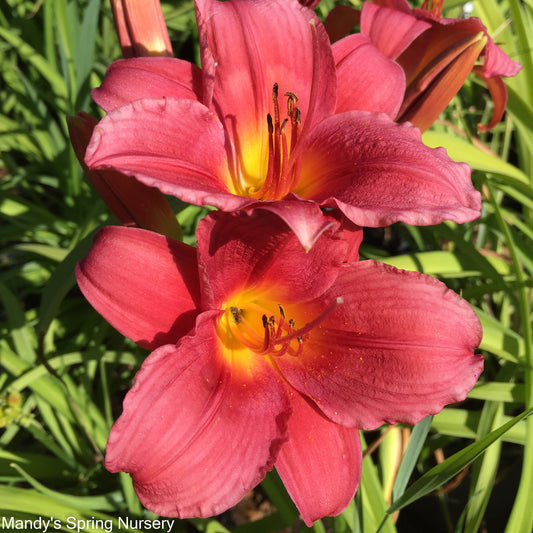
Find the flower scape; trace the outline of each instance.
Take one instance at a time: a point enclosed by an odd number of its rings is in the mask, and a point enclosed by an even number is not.
[[[438,9],[413,10],[404,2],[364,2],[360,15],[361,31],[333,42],[312,8],[291,0],[195,0],[202,68],[174,57],[156,2],[115,2],[115,14],[125,58],[112,64],[93,97],[107,114],[99,122],[83,114],[69,120],[72,142],[89,178],[123,225],[102,228],[76,271],[78,285],[89,302],[119,332],[151,352],[144,361],[108,439],[105,463],[110,472],[128,472],[143,506],[164,517],[211,517],[233,507],[275,467],[305,523],[341,513],[355,496],[361,474],[360,430],[373,430],[385,424],[414,424],[452,403],[464,400],[483,370],[483,357],[474,352],[483,337],[480,322],[468,303],[433,277],[358,258],[364,227],[383,227],[399,221],[414,225],[472,221],[480,215],[481,197],[471,183],[469,166],[451,160],[444,149],[424,146],[419,129],[427,129],[452,97],[443,78],[454,78],[456,93],[480,56],[485,58],[485,68],[478,71],[491,87],[505,87],[500,76],[515,75],[519,68],[500,51],[476,21],[461,30],[462,48],[456,46],[459,22],[439,19]],[[164,194],[188,203],[217,207],[198,223],[195,247],[182,243]],[[449,35],[445,52],[430,43],[427,57],[415,58],[410,45],[425,36],[433,44],[432,32]],[[490,127],[500,121],[505,105],[503,91],[492,91],[499,100]],[[150,5],[157,15],[143,12]]]

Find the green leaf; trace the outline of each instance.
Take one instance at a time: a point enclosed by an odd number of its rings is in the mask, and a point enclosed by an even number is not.
[[[475,309],[483,329],[483,337],[480,345],[480,349],[488,351],[502,358],[515,363],[523,362],[525,359],[525,353],[524,341],[520,335],[504,325],[502,322],[482,311],[478,309]]]
[[[462,254],[448,251],[437,250],[432,251],[381,258],[380,261],[400,269],[416,271],[432,275],[437,275],[443,277],[469,277],[482,275],[485,270],[484,263],[486,260],[500,275],[507,275],[510,270],[509,265],[502,259],[498,257],[490,257],[480,260],[479,265],[472,262]]]
[[[389,507],[386,514],[391,514],[401,509],[429,493],[437,489],[457,474],[479,456],[492,444],[503,436],[509,429],[528,416],[533,412],[533,406],[519,415],[513,418],[496,430],[491,432],[485,437],[461,450],[450,457],[427,472],[407,489],[403,495]]]
[[[498,174],[512,178],[516,181],[529,184],[529,181],[526,174],[516,167],[508,163],[489,151],[475,146],[466,140],[451,134],[436,132],[431,130],[424,133],[423,138],[423,142],[430,147],[445,147],[449,155],[453,160],[465,162],[474,169],[486,172]]]
[[[55,519],[52,525],[54,531],[56,525],[64,531],[74,531],[92,533],[108,533],[109,529],[119,530],[118,520],[110,516],[93,510],[89,511],[77,508],[58,502],[49,496],[40,493],[33,489],[25,489],[0,485],[0,510],[14,512],[20,512],[30,514],[37,518],[41,516],[41,520],[48,519]],[[122,530],[134,532],[139,530],[121,527]],[[11,517],[7,513],[3,513],[9,521]],[[14,529],[24,529],[20,527]]]
[[[80,241],[75,247],[56,268],[44,288],[38,315],[39,320],[37,330],[41,333],[45,333],[56,315],[60,305],[66,295],[75,286],[75,264],[87,254],[91,246],[94,233],[92,233]]]
[[[98,19],[100,8],[100,0],[91,0],[85,10],[78,39],[76,54],[76,84],[79,89],[87,79],[93,67]]]
[[[384,499],[383,488],[381,485],[376,467],[373,462],[371,456],[367,455],[363,460],[362,467],[361,482],[358,490],[362,502],[363,516],[363,531],[377,531],[378,528],[385,533],[396,533],[396,529],[391,519],[387,520],[380,525],[380,521],[387,508],[387,504]],[[364,450],[366,446],[363,437],[361,438]]]
[[[472,389],[468,395],[469,398],[473,399],[488,400],[497,402],[520,403],[524,404],[525,398],[525,386],[521,384],[511,383],[490,382],[488,383],[479,383]]]
[[[12,463],[11,467],[19,472],[30,485],[40,493],[50,497],[54,500],[77,509],[95,510],[102,511],[117,511],[117,505],[113,503],[116,499],[117,494],[107,494],[99,496],[87,496],[83,497],[66,494],[51,490],[46,487],[29,474],[21,467],[15,463]]]
[[[399,468],[393,490],[393,502],[397,500],[404,492],[413,471],[415,467],[426,438],[430,430],[433,417],[430,415],[414,426],[409,441],[407,448]]]
[[[497,440],[494,445],[489,447],[482,456],[473,465],[471,473],[473,481],[465,521],[464,533],[477,533],[493,489],[499,462],[502,444],[501,440]],[[478,428],[479,435],[485,435],[497,427],[501,422],[501,416],[503,412],[503,404],[495,402],[487,402],[483,409]]]
[[[28,363],[32,363],[36,358],[35,345],[36,347],[36,340],[32,329],[27,325],[24,313],[20,302],[10,290],[2,283],[0,283],[0,298],[6,311],[8,318],[8,322],[14,346],[20,358]]]
[[[48,64],[47,60],[14,32],[0,26],[0,38],[4,40],[8,43],[16,50],[23,62],[33,65],[39,72],[49,83],[54,92],[57,97],[57,102],[63,104],[67,94],[66,88],[62,77]],[[65,111],[64,107],[62,110]]]

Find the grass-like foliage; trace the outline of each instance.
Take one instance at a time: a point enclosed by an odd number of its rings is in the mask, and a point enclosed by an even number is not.
[[[0,526],[3,531],[20,530],[17,520],[46,520],[65,531],[150,530],[144,520],[158,518],[140,505],[128,475],[112,475],[104,469],[103,460],[108,432],[146,352],[116,333],[81,296],[74,279],[74,264],[87,253],[94,232],[103,225],[116,223],[84,177],[69,143],[65,117],[83,110],[100,117],[89,91],[100,84],[107,66],[121,55],[108,3],[100,0],[7,0],[0,5],[0,301]],[[477,134],[476,123],[487,121],[492,105],[486,89],[472,77],[423,139],[430,146],[445,146],[453,159],[471,164],[474,182],[484,198],[481,219],[463,226],[450,223],[424,228],[402,225],[366,232],[361,257],[375,258],[398,267],[432,274],[469,301],[480,317],[484,331],[481,349],[485,357],[485,372],[465,402],[452,406],[412,428],[394,426],[362,434],[366,447],[361,487],[347,510],[338,517],[317,522],[312,529],[317,532],[451,532],[530,533],[533,525],[533,417],[526,417],[533,407],[533,348],[532,344],[533,264],[533,2],[529,0],[475,0],[466,7],[482,19],[496,42],[524,67],[517,77],[507,80],[509,96],[505,118],[491,133]],[[270,474],[245,502],[216,519],[174,520],[171,531],[257,533],[306,530],[275,472]],[[198,58],[193,0],[176,0],[163,5],[176,55],[195,62]],[[187,242],[193,242],[195,225],[205,210],[173,202]],[[458,16],[466,1],[448,0],[445,15]],[[324,0],[316,10],[322,18],[336,2]]]

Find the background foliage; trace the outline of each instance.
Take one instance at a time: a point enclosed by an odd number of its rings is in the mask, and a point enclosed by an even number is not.
[[[65,116],[81,110],[100,116],[90,97],[90,88],[98,86],[109,63],[121,56],[108,3],[100,0],[8,0],[0,6],[0,300],[0,518],[31,519],[54,517],[69,531],[68,517],[75,517],[81,531],[105,531],[95,521],[111,520],[115,529],[119,518],[157,518],[140,506],[127,475],[110,475],[102,465],[107,434],[120,409],[121,401],[146,353],[116,333],[85,301],[74,284],[73,265],[86,253],[96,228],[115,222],[84,178],[69,144]],[[506,119],[490,134],[477,135],[475,124],[491,115],[491,103],[486,90],[472,78],[424,138],[426,144],[446,146],[452,158],[471,164],[474,183],[483,193],[483,216],[475,223],[415,228],[400,224],[366,233],[361,255],[438,277],[473,304],[484,326],[482,349],[486,363],[482,377],[465,402],[447,408],[413,428],[389,427],[362,435],[367,447],[361,485],[354,501],[341,516],[315,523],[313,531],[358,532],[487,532],[530,533],[533,520],[530,500],[533,493],[533,417],[521,420],[533,405],[533,354],[531,328],[533,249],[533,0],[446,1],[445,15],[458,17],[463,9],[482,18],[492,36],[524,68],[516,78],[508,80],[509,98]],[[216,519],[175,521],[172,531],[256,533],[307,530],[274,472],[241,505]],[[194,61],[199,58],[192,0],[163,4],[176,55]],[[173,203],[188,242],[194,242],[194,229],[204,210]],[[323,0],[316,11],[323,18],[336,2]]]

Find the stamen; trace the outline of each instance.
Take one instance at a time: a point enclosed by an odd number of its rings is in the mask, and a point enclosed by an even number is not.
[[[274,126],[272,118],[269,112],[267,115],[267,124],[269,136],[268,143],[269,143],[268,150],[267,174],[261,187],[257,190],[250,188],[248,191],[250,198],[259,199],[266,197],[270,191],[275,180],[274,161]]]
[[[290,155],[284,169],[284,173],[286,178],[285,185],[287,191],[285,194],[295,189],[298,183],[300,176],[302,144],[297,141],[304,137],[311,126],[317,103],[318,94],[319,68],[320,57],[318,36],[315,22],[312,18],[310,22],[313,53],[311,90],[310,91],[307,113],[305,122],[301,128],[301,112],[299,108],[295,106],[294,119],[291,118],[292,125]]]
[[[278,181],[276,185],[276,198],[282,198],[287,195],[290,191],[290,185],[292,180],[288,176],[285,170],[287,167],[288,156],[287,155],[289,150],[286,136],[284,132],[284,127],[287,122],[286,118],[283,123],[280,131],[281,141],[281,151],[282,153],[280,165],[281,171]]]
[[[280,120],[279,110],[278,97],[279,88],[277,83],[274,83],[273,88],[273,92],[272,97],[274,105],[274,124],[276,128],[279,128]]]
[[[428,0],[424,0],[421,9],[425,10],[431,13],[437,17],[441,17],[444,1],[445,0]]]
[[[296,339],[302,338],[319,324],[341,304],[343,303],[343,297],[338,297],[334,303],[327,309],[316,318],[307,324],[303,327],[286,336],[281,341],[286,342]]]
[[[236,327],[231,328],[232,336],[242,345],[257,353],[262,353],[264,347],[259,347],[262,340],[252,328],[247,324],[243,322]],[[245,336],[245,333],[252,334],[253,340]],[[245,326],[244,331],[241,329],[244,324]]]
[[[292,356],[298,356],[302,354],[305,342],[309,337],[309,332],[319,324],[343,302],[343,298],[337,298],[335,302],[317,317],[302,328],[295,329],[295,322],[293,318],[287,320],[285,311],[282,305],[278,303],[279,313],[279,318],[262,312],[261,319],[264,332],[262,336],[245,318],[252,312],[254,316],[264,308],[256,303],[252,302],[243,309],[236,306],[230,306],[229,311],[233,319],[233,323],[228,323],[231,333],[237,342],[259,355],[267,355],[279,357],[287,353]],[[297,347],[293,345],[293,341],[297,342]]]
[[[294,117],[291,121],[292,126],[291,135],[291,152],[293,151],[296,144],[301,123],[301,111],[297,106],[294,113]]]
[[[278,99],[278,93],[279,89],[277,83],[274,83],[273,89],[274,117],[274,131],[273,164],[273,177],[275,181],[281,175],[281,153],[280,140],[281,132],[280,117]],[[273,194],[276,194],[277,183]]]
[[[274,130],[272,118],[269,112],[267,115],[267,118],[268,132],[271,136],[273,134]]]
[[[291,117],[291,121],[293,117],[294,110],[297,109],[296,106],[298,99],[296,95],[292,92],[289,91],[285,93],[285,95],[288,99],[287,104],[288,116]]]

